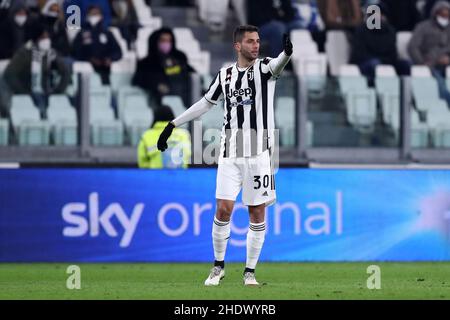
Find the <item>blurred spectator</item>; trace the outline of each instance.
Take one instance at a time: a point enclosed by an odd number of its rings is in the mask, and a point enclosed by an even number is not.
[[[16,6],[15,9],[12,9],[12,13],[10,17],[0,22],[0,59],[10,59],[17,50],[22,47],[27,40],[29,40],[29,37],[26,31],[32,20],[28,16],[28,12],[24,6]]]
[[[446,85],[445,76],[446,67],[450,65],[450,4],[445,1],[438,1],[432,9],[431,16],[429,19],[418,24],[414,31],[408,49],[414,63],[419,65],[423,64],[429,66],[434,76],[438,81],[441,98],[445,99],[450,107],[450,94],[447,89]]]
[[[75,5],[79,6],[81,13],[81,24],[85,26],[89,11],[92,6],[96,6],[99,7],[102,13],[103,17],[102,23],[105,28],[109,27],[111,24],[111,8],[108,0],[64,0],[64,12],[67,12],[67,7],[71,5]]]
[[[120,31],[122,36],[127,42],[129,50],[131,49],[130,45],[135,42],[137,36],[137,32],[140,26],[138,20],[134,7],[132,0],[109,0],[110,2],[112,13],[112,19],[111,26],[117,27]]]
[[[352,30],[359,26],[362,22],[363,18],[362,10],[360,5],[359,0],[317,0],[317,2],[321,16],[325,23],[327,29],[343,29]]]
[[[70,76],[70,72],[68,68],[61,58],[55,51],[51,49],[51,41],[48,33],[42,25],[37,22],[29,26],[29,32],[31,39],[20,49],[14,55],[6,69],[4,75],[4,79],[12,94],[31,94],[42,112],[46,106],[47,95],[64,93],[69,82]]]
[[[156,110],[154,122],[151,128],[144,133],[138,146],[138,164],[139,168],[153,169],[172,168],[187,168],[191,155],[191,141],[189,132],[187,130],[180,128],[175,128],[171,136],[168,141],[169,150],[163,153],[157,150],[157,142],[161,133],[168,123],[170,121],[174,119],[174,115],[169,106],[162,106]]]
[[[434,6],[438,1],[438,0],[426,0],[426,2],[424,8],[424,16],[427,20],[428,17],[429,19],[432,12],[432,10]],[[446,0],[444,1],[450,3],[450,0]],[[441,1],[443,0],[440,0]]]
[[[118,43],[110,31],[105,28],[102,23],[103,17],[100,7],[96,6],[93,6],[88,9],[87,22],[75,38],[73,44],[73,56],[76,60],[83,61],[90,61],[94,69],[101,77],[103,85],[109,84],[110,71],[112,62],[121,59],[122,53]]]
[[[351,63],[357,64],[360,68],[361,72],[369,79],[369,82],[372,86],[375,75],[375,70],[378,65],[385,64],[394,66],[400,75],[406,75],[410,73],[410,62],[399,59],[396,46],[396,31],[390,23],[387,17],[388,12],[385,6],[380,3],[381,15],[381,29],[369,29],[364,21],[356,30],[353,38],[351,59]]]
[[[66,24],[60,9],[60,6],[57,0],[47,0],[41,10],[41,14],[40,21],[45,27],[50,36],[52,44],[52,48],[56,50],[59,55],[66,56],[70,56],[70,47],[69,42],[66,31]]]
[[[195,71],[188,63],[186,55],[176,48],[174,35],[171,29],[167,28],[161,28],[153,33],[149,38],[148,45],[148,56],[138,62],[137,69],[133,79],[133,84],[142,88],[148,92],[160,104],[163,96],[168,95],[178,95],[182,97],[185,105],[190,105],[189,96],[189,73]]]
[[[302,21],[297,11],[293,6],[291,0],[247,0],[247,19],[249,24],[257,26],[259,29],[259,34],[262,41],[269,44],[270,48],[270,56],[275,57],[279,55],[279,53],[283,51],[282,41],[280,41],[284,33],[288,33],[292,30],[297,29],[302,29],[307,27],[306,23]]]
[[[13,0],[12,3],[12,9],[14,10],[19,7],[26,7],[29,14],[29,17],[33,19],[37,18],[39,15],[41,2],[44,0]]]
[[[416,24],[420,21],[421,17],[419,12],[417,6],[416,0],[382,0],[382,4],[386,6],[388,13],[388,18],[391,23],[396,30],[397,31],[412,31],[415,27]]]

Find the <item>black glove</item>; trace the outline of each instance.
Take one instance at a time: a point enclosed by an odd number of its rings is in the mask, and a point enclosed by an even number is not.
[[[167,141],[170,136],[172,132],[175,127],[173,123],[171,122],[169,122],[167,126],[164,129],[162,133],[161,133],[157,143],[157,147],[159,151],[163,152],[168,148]]]
[[[288,56],[292,55],[293,51],[293,46],[290,40],[289,34],[287,33],[286,32],[283,36],[283,41],[284,51]]]

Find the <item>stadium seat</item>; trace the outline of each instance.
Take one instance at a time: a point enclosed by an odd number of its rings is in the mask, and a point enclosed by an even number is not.
[[[0,60],[0,77],[1,77],[8,65],[10,60]]]
[[[403,31],[401,32],[397,32],[396,38],[397,38],[396,44],[397,48],[397,52],[400,59],[409,60],[411,60],[410,56],[408,52],[408,45],[412,36],[412,33],[407,31]]]
[[[76,145],[78,141],[77,122],[77,117],[76,110],[71,105],[67,96],[63,95],[51,95],[49,99],[49,105],[47,111],[47,116],[51,129],[53,140],[56,145]]]
[[[9,123],[7,119],[1,119],[0,117],[0,146],[4,146],[8,145],[9,137]]]
[[[201,75],[206,75],[210,74],[210,68],[211,60],[210,53],[207,51],[201,51],[193,54],[187,53],[187,56],[189,64],[193,67],[196,72]]]
[[[434,110],[430,110],[427,114],[427,123],[430,129],[430,133],[432,142],[434,147],[440,148],[444,147],[446,148],[450,147],[450,112],[447,107],[445,102],[442,101],[442,105],[438,107],[437,105]]]
[[[310,31],[309,33],[309,30],[299,29],[295,29],[290,32],[290,37],[293,44],[296,43],[300,45],[306,43],[314,43],[314,39],[313,41]]]
[[[125,127],[125,132],[129,143],[134,146],[137,145],[143,133],[150,127],[153,122],[153,110],[149,108],[145,96],[134,95],[128,97],[125,105],[122,112],[122,120]]]
[[[110,76],[111,90],[112,88],[113,92],[118,92],[120,88],[127,87],[131,86],[132,83],[133,73],[114,73],[112,72]]]
[[[41,120],[40,114],[38,109],[34,104],[30,96],[28,95],[12,95],[10,114],[11,121],[14,131],[18,138],[19,145],[49,145],[49,125],[47,121]]]
[[[338,76],[340,71],[340,67],[347,64],[349,62],[351,49],[346,35],[344,31],[333,31],[327,31],[327,39],[325,45],[325,49],[327,57],[329,62],[330,70],[330,74],[333,76]]]
[[[323,95],[326,84],[327,74],[327,57],[323,54],[318,54],[311,56],[295,57],[293,58],[295,73],[306,80],[307,87],[309,93],[317,94],[319,96]]]
[[[277,97],[275,104],[275,118],[276,126],[280,131],[280,146],[294,146],[296,139],[295,135],[296,117],[296,103],[294,98],[290,97]]]
[[[221,129],[223,124],[224,119],[223,100],[222,100],[217,103],[217,105],[211,107],[211,109],[203,115],[202,115],[200,119],[202,122],[203,130],[210,129],[210,128],[217,129]]]
[[[119,146],[123,144],[124,133],[123,130],[123,124],[119,121],[114,119],[114,114],[112,108],[92,108],[90,113],[91,135],[91,141],[93,145],[98,146]]]
[[[428,141],[429,139],[429,132],[428,125],[425,123],[421,122],[419,116],[418,112],[413,109],[412,111],[411,109],[411,147],[414,148],[424,148],[428,147],[429,143]]]
[[[147,101],[147,96],[145,92],[141,88],[137,87],[129,86],[120,87],[117,93],[118,111],[118,115],[119,119],[123,119],[123,112],[124,108],[128,105],[129,98],[133,96],[141,96],[145,98]]]
[[[89,97],[90,101],[90,106],[91,110],[95,108],[111,108],[111,101],[112,95],[111,90],[109,87],[105,86],[100,86],[102,87],[95,88],[91,88]]]
[[[91,89],[103,88],[103,84],[101,78],[99,74],[95,72],[91,73],[90,74],[89,85]]]
[[[133,5],[140,25],[144,27],[152,28],[154,30],[159,29],[162,25],[162,19],[159,17],[152,16],[152,14],[151,7],[146,4],[144,0],[132,0]]]
[[[400,80],[397,75],[395,69],[391,66],[387,66],[383,65],[377,67],[376,70],[375,86],[382,110],[383,120],[384,123],[392,127],[396,127],[393,122],[398,120],[398,115],[400,111]]]
[[[308,120],[307,123],[307,147],[312,147],[313,145],[314,130],[314,126],[313,122]]]
[[[157,29],[150,27],[142,27],[138,29],[136,43],[136,54],[138,59],[142,59],[146,57],[148,53],[148,44],[149,36]]]
[[[175,117],[177,117],[183,113],[186,109],[186,108],[180,96],[167,95],[169,96],[164,96],[162,99],[162,104],[165,105],[169,106],[172,110],[174,114]],[[181,126],[183,128],[187,128],[188,123]]]
[[[347,119],[351,125],[352,125],[358,130],[365,132],[371,132],[374,128],[377,116],[376,107],[376,100],[375,89],[367,88],[354,91],[352,90],[348,92],[345,99],[347,111]]]

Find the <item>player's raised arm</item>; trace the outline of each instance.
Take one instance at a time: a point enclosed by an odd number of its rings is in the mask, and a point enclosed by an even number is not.
[[[287,33],[286,32],[283,36],[283,41],[284,51],[280,53],[278,57],[271,59],[267,66],[272,75],[276,76],[280,75],[283,70],[288,63],[293,52],[293,46]]]
[[[205,96],[194,104],[175,119],[173,121],[169,122],[161,134],[158,140],[157,145],[158,150],[165,151],[168,147],[167,142],[174,128],[184,124],[195,119],[199,117],[211,109],[215,105],[222,95],[222,88],[220,82],[220,71],[216,77],[211,84]]]

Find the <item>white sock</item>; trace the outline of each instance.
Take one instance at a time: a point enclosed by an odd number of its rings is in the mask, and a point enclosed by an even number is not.
[[[219,221],[215,216],[214,218],[212,232],[213,244],[215,260],[218,261],[224,261],[227,244],[230,236],[230,222],[225,222]]]
[[[249,230],[247,234],[247,251],[246,268],[255,269],[264,242],[265,236],[265,222],[261,223],[250,223]]]

